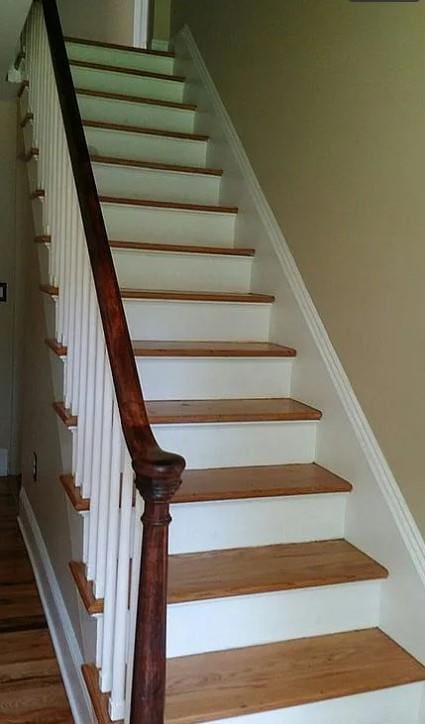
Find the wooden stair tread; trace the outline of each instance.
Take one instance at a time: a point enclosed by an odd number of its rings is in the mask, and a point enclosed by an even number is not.
[[[90,508],[90,500],[82,497],[80,488],[75,485],[74,475],[61,475],[60,480],[65,492],[74,508],[76,510],[79,512],[87,512]]]
[[[211,302],[249,303],[264,304],[270,304],[274,302],[274,297],[270,295],[251,293],[221,292],[185,291],[175,290],[157,290],[131,289],[121,288],[122,299],[145,300],[192,301]],[[49,284],[42,284],[39,287],[42,292],[50,296],[55,297],[59,295],[59,288]]]
[[[46,344],[57,356],[62,357],[67,355],[67,347],[58,342],[54,339],[46,339],[45,342]]]
[[[197,341],[162,341],[138,340],[133,342],[134,353],[138,356],[179,357],[235,357],[239,358],[252,357],[268,357],[272,358],[281,357],[296,357],[296,351],[291,348],[272,343],[213,341],[209,342]]]
[[[199,400],[171,400],[145,401],[149,418],[151,424],[173,424],[206,423],[286,421],[318,420],[322,417],[320,411],[290,398],[267,398],[263,399],[221,399]]]
[[[148,207],[168,209],[211,212],[219,213],[238,214],[238,208],[218,205],[213,205],[189,203],[181,202],[163,201],[148,199],[120,197],[105,195],[100,195],[99,199],[101,203],[111,203],[123,205]]]
[[[69,566],[70,570],[75,582],[84,605],[89,614],[99,614],[103,613],[104,603],[103,599],[97,599],[94,594],[92,581],[88,581],[86,577],[86,572],[84,563],[77,561],[70,561]]]
[[[98,724],[113,724],[109,714],[109,694],[101,692],[99,684],[99,673],[95,664],[86,664],[82,666],[82,671],[93,708],[95,712]],[[114,724],[122,724],[122,720],[114,722]]]
[[[175,290],[157,290],[133,289],[121,288],[121,294],[124,299],[154,299],[184,301],[204,301],[227,302],[246,303],[269,304],[274,303],[274,297],[270,295],[251,293],[223,292],[185,291]]]
[[[138,103],[148,105],[152,105],[186,111],[195,111],[196,107],[194,104],[182,103],[174,101],[168,101],[142,96],[105,91],[99,91],[92,89],[78,88],[76,86],[75,91],[77,95],[83,95],[87,96],[105,98],[133,103]]]
[[[83,126],[91,128],[97,128],[107,130],[113,130],[134,133],[144,134],[177,139],[204,142],[209,140],[209,136],[202,134],[156,129],[148,127],[139,126],[94,120],[82,119]]]
[[[71,59],[69,62],[70,66],[73,66],[97,70],[108,71],[148,78],[184,83],[186,79],[182,76],[136,69],[137,68],[126,67],[119,65],[114,65],[82,60]]]
[[[330,540],[316,542],[273,545],[249,548],[242,548],[175,555],[169,557],[169,573],[168,596],[169,603],[175,603],[216,598],[330,585],[359,581],[384,578],[388,576],[388,571],[345,540]]]
[[[114,240],[110,240],[110,247],[118,249],[128,249],[143,250],[157,252],[182,253],[187,253],[213,255],[235,256],[240,257],[251,257],[255,255],[255,248],[238,247],[240,248],[227,247],[205,246],[200,245],[156,243],[146,242],[133,242]]]
[[[200,175],[215,176],[221,177],[224,174],[222,169],[207,168],[198,166],[190,166],[175,164],[171,164],[132,159],[106,156],[93,154],[90,157],[92,162],[97,163],[114,165],[132,167],[155,170],[170,171],[181,173],[187,173]]]
[[[77,416],[72,415],[71,411],[65,407],[64,402],[58,401],[53,403],[53,408],[64,424],[68,427],[73,427],[77,426],[78,420]]]
[[[156,56],[165,57],[175,57],[175,54],[171,52],[138,48],[131,46],[124,45],[94,40],[81,38],[73,36],[67,36],[63,39],[68,43],[72,43],[100,47],[104,47],[119,50],[128,51],[136,53]]]
[[[338,493],[349,493],[352,489],[351,484],[313,462],[308,464],[292,464],[269,466],[191,470],[185,470],[183,474],[183,482],[173,499],[173,503],[201,502],[202,501],[300,495]]]
[[[379,629],[367,629],[245,648],[184,657],[169,660],[167,666],[167,694],[165,724],[192,724],[258,712],[268,711],[362,693],[425,680],[425,668]]]

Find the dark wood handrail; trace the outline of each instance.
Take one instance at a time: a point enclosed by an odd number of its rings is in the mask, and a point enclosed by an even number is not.
[[[69,63],[56,0],[41,0],[63,120],[97,297],[123,431],[136,476],[136,485],[145,501],[143,520],[143,542],[132,697],[131,724],[163,724],[165,697],[165,649],[169,505],[180,484],[185,462],[181,456],[164,451],[159,446],[150,427],[114,265],[92,168]]]

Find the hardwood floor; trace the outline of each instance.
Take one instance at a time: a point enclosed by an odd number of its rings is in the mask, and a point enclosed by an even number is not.
[[[6,478],[0,478],[0,523],[1,527],[0,550],[0,724],[72,724],[73,720],[36,586],[30,563],[16,520],[17,507]]]

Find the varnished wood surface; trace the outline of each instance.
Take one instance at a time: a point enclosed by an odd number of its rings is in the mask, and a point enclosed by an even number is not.
[[[377,628],[316,637],[168,660],[166,717],[165,724],[195,724],[233,716],[238,716],[336,698],[425,680],[425,668]]]
[[[121,294],[124,299],[146,299],[150,300],[154,299],[184,301],[201,301],[245,303],[270,304],[274,302],[274,297],[270,295],[251,293],[223,292],[180,291],[178,290],[155,290],[133,289],[121,288]]]
[[[183,474],[183,483],[173,499],[173,503],[199,502],[203,501],[301,495],[339,493],[349,493],[352,488],[351,484],[316,464],[293,464],[269,466],[211,469],[185,470]]]
[[[297,354],[294,349],[272,343],[250,342],[237,342],[219,341],[215,342],[191,341],[160,341],[141,340],[132,342],[136,356],[175,357],[228,357],[245,358],[268,357],[272,358],[281,357],[293,357]]]
[[[134,167],[144,169],[148,169],[169,171],[202,175],[215,176],[223,176],[223,170],[221,169],[208,168],[196,166],[188,166],[182,165],[161,163],[157,162],[141,161],[133,159],[128,159],[91,154],[91,158],[92,162],[114,165]]]
[[[45,341],[47,346],[54,352],[57,356],[62,357],[67,355],[67,347],[65,346],[53,339],[46,339]]]
[[[30,199],[33,200],[34,200],[38,198],[44,198],[45,196],[45,190],[43,189],[37,189],[30,194]]]
[[[132,46],[128,46],[100,41],[85,39],[74,37],[66,36],[65,41],[69,43],[75,43],[93,46],[111,48],[113,49],[129,51],[137,53],[157,56],[166,57],[174,57],[174,53],[166,51],[148,50],[146,49],[136,48]]]
[[[27,80],[25,80],[21,82],[18,92],[17,97],[20,98],[21,98],[24,92],[29,86],[29,81]]]
[[[98,722],[98,724],[112,724],[112,721],[109,716],[108,704],[109,694],[100,692],[99,679],[99,673],[95,664],[87,664],[82,666],[82,672]],[[120,724],[120,722],[115,723]]]
[[[212,205],[188,203],[181,202],[163,201],[147,199],[121,197],[102,195],[99,198],[102,203],[110,203],[133,206],[151,207],[165,209],[170,209],[196,211],[230,214],[234,215],[238,213],[238,208],[219,205]]]
[[[72,59],[74,60],[70,60],[70,65],[72,66],[98,70],[115,72],[130,75],[134,75],[139,77],[152,78],[162,80],[173,81],[181,83],[185,82],[185,76],[180,76],[141,70],[134,68],[130,68],[118,65],[113,65]]]
[[[4,478],[0,480],[0,521],[2,532],[0,540],[0,721],[10,724],[72,724],[73,720],[67,700],[29,560],[16,520],[17,506]]]
[[[204,142],[209,140],[209,136],[202,134],[191,133],[174,131],[138,126],[93,120],[83,119],[83,126],[102,129],[144,134],[164,137],[176,139],[181,139]]]
[[[20,123],[21,128],[24,128],[27,124],[28,122],[33,120],[34,117],[32,112],[27,112],[23,118]]]
[[[111,240],[110,243],[111,248],[122,249],[132,249],[156,252],[181,253],[213,255],[218,255],[242,257],[251,257],[255,255],[255,249],[251,248],[236,248],[194,245],[174,244],[158,243],[118,241]]]
[[[128,94],[124,94],[112,92],[100,91],[82,88],[75,88],[76,95],[82,95],[94,97],[108,98],[113,100],[124,101],[132,103],[137,103],[177,109],[194,111],[196,110],[196,106],[192,104],[161,100],[147,97]]]
[[[262,398],[260,399],[227,399],[195,400],[171,400],[147,401],[146,405],[151,424],[171,424],[243,422],[294,421],[309,420],[313,421],[321,419],[321,411],[290,398]]]
[[[53,408],[64,424],[68,427],[75,427],[78,422],[77,416],[72,415],[71,410],[67,409],[62,401],[58,401],[53,403]]]
[[[59,288],[55,286],[48,284],[40,284],[39,287],[40,291],[50,296],[54,297],[58,296],[59,292]]]
[[[357,581],[386,578],[388,574],[387,570],[345,540],[331,540],[315,542],[273,545],[250,548],[242,548],[169,556],[169,603],[175,603],[207,599],[339,584]]]
[[[87,580],[85,566],[82,562],[73,561],[68,564],[73,577],[86,610],[91,614],[98,614],[103,612],[104,603],[102,599],[97,599],[94,594],[93,589],[93,583]]]
[[[76,511],[81,512],[87,512],[90,508],[90,500],[82,497],[80,488],[75,485],[74,479],[74,475],[60,475],[60,481],[72,505]]]

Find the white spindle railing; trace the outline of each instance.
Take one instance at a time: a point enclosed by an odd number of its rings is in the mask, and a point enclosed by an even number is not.
[[[30,145],[39,149],[37,179],[37,187],[46,193],[42,202],[42,227],[37,233],[50,234],[49,257],[49,284],[59,288],[55,307],[55,331],[57,340],[67,346],[64,380],[64,403],[79,420],[73,435],[73,475],[83,497],[90,499],[90,513],[85,515],[83,553],[88,579],[92,581],[96,596],[104,599],[104,613],[98,624],[97,657],[102,692],[110,692],[110,715],[113,720],[124,719],[129,723],[133,655],[141,548],[142,526],[134,522],[135,516],[139,522],[144,502],[134,488],[134,477],[130,457],[123,435],[91,269],[57,90],[41,5],[35,2],[27,24],[26,43],[26,69],[28,82],[28,108],[33,114],[34,136]]]

